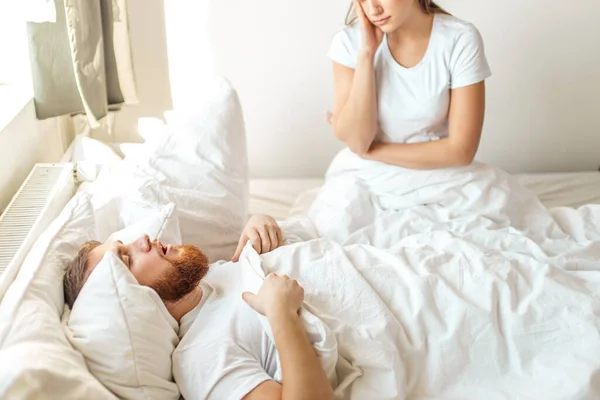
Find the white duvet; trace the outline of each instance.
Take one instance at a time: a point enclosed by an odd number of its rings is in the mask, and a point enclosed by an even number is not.
[[[345,150],[333,161],[325,184],[307,215],[280,222],[287,238],[292,243],[260,257],[260,268],[293,276],[305,287],[307,309],[329,327],[310,334],[325,333],[319,353],[327,370],[331,359],[336,360],[337,394],[348,399],[600,399],[600,205],[546,210],[534,196],[503,172],[484,165],[433,171],[414,171],[360,159]],[[96,204],[117,194],[131,199],[161,204],[176,202],[183,240],[203,247],[214,260],[231,257],[244,222],[247,202],[244,125],[236,98],[230,88],[198,120],[179,129],[178,138],[169,136],[147,161],[125,163],[122,170],[107,171],[94,188]],[[45,323],[42,333],[61,338],[60,348],[72,352],[66,345],[54,303],[60,296],[35,300],[35,306],[55,324]],[[20,379],[35,383],[39,376],[59,382],[90,375],[79,365],[57,378],[36,366],[20,369]],[[22,281],[48,285],[47,271],[42,269],[37,283],[33,277],[54,238],[41,242],[44,254],[33,253],[31,267],[24,268]],[[44,338],[30,339],[31,330],[14,329],[8,339],[42,344]],[[53,359],[63,359],[64,352],[47,350]],[[37,390],[40,386],[31,384],[14,388]],[[17,348],[6,360],[19,359]],[[24,323],[35,316],[28,314],[17,322]],[[25,295],[9,298],[16,305]],[[12,374],[17,363],[5,363]],[[30,297],[39,295],[32,283]],[[336,344],[327,335],[334,334]],[[26,288],[15,287],[22,294]]]
[[[287,237],[294,243],[262,256],[263,268],[296,277],[306,289],[306,304],[336,335],[340,355],[363,372],[349,387],[338,389],[338,394],[355,399],[600,399],[600,206],[588,206],[578,209],[545,209],[534,195],[516,183],[508,174],[484,165],[434,171],[413,171],[363,160],[343,150],[331,166],[326,183],[307,216],[281,222]]]

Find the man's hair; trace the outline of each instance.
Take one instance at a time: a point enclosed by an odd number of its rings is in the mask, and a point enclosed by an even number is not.
[[[65,302],[70,308],[72,308],[86,280],[86,275],[90,253],[102,243],[95,241],[88,241],[78,251],[77,255],[67,268],[64,277],[63,286]]]

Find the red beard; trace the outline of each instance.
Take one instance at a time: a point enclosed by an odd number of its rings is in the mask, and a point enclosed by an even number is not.
[[[194,290],[208,271],[209,267],[209,262],[207,256],[195,246],[189,245],[177,246],[174,249],[182,249],[181,255],[178,259],[174,260],[169,259],[172,266],[165,275],[151,286],[157,293],[164,302],[177,302]]]

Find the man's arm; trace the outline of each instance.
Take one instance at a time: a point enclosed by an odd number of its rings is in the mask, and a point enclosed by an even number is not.
[[[258,294],[244,293],[243,298],[253,309],[267,317],[272,329],[282,368],[282,385],[272,381],[267,381],[259,385],[244,398],[245,400],[268,399],[304,399],[308,400],[333,399],[334,395],[329,381],[309,340],[305,330],[298,315],[298,311],[304,298],[304,292],[297,282],[286,277],[269,274],[265,280]]]

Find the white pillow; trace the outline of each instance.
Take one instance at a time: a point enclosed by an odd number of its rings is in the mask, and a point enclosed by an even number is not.
[[[177,211],[173,202],[163,206],[151,205],[117,197],[95,210],[98,240],[102,242],[119,240],[127,244],[137,239],[143,234],[147,234],[152,240],[158,239],[162,242],[170,244],[182,244]]]
[[[178,341],[177,334],[173,337],[173,329],[178,330],[178,323],[170,316],[154,290],[139,286],[131,274],[115,256],[112,262],[108,253],[96,268],[104,267],[104,273],[98,277],[95,271],[90,275],[71,312],[63,318],[68,321],[67,333],[73,344],[84,356],[91,372],[107,387],[121,398],[161,398],[178,397],[178,392],[171,375],[171,355]],[[115,198],[95,211],[96,222],[98,227],[98,237],[103,241],[120,240],[124,243],[132,242],[144,234],[170,244],[181,244],[181,240],[176,209],[173,203],[163,207],[149,205],[122,198]],[[159,354],[161,349],[166,349],[159,363],[153,354]],[[112,279],[107,278],[106,274],[109,270],[115,273]],[[98,326],[111,326],[109,330],[102,329]],[[106,351],[107,344],[112,351]],[[124,226],[120,231],[113,231]]]
[[[248,191],[248,174],[245,131],[241,108],[237,95],[226,80],[218,80],[208,91],[210,102],[195,106],[194,110],[176,111],[166,129],[167,133],[145,144],[138,157],[133,160],[125,160],[117,165],[103,169],[95,184],[94,205],[99,206],[117,195],[142,202],[164,205],[173,202],[177,205],[182,238],[183,242],[201,247],[211,262],[232,257],[247,219]]]
[[[151,240],[157,239],[166,244],[171,244],[178,245],[182,244],[180,230],[175,205],[171,203],[153,214],[148,216],[137,223],[122,230],[114,233],[109,236],[108,241],[115,241],[119,240],[124,243],[129,243],[134,241],[139,238],[143,233],[148,234]]]
[[[69,398],[114,399],[113,395],[88,372],[83,356],[72,348],[66,338],[60,320],[64,302],[62,280],[65,268],[83,243],[95,238],[95,224],[93,210],[88,197],[82,194],[74,197],[38,239],[25,260],[15,280],[0,303],[0,389],[0,398],[48,398],[65,399]]]
[[[148,207],[123,199],[117,199],[96,215],[88,195],[81,193],[74,196],[61,213],[38,239],[22,265],[19,273],[0,303],[0,394],[0,398],[84,398],[97,399],[114,398],[113,394],[98,382],[88,370],[83,356],[73,349],[66,337],[60,318],[64,308],[63,287],[64,270],[76,255],[81,245],[90,240],[106,240],[107,233],[101,238],[96,229],[97,223],[105,229],[116,221],[115,229],[125,228],[113,235],[115,239],[137,238],[142,232],[169,243],[180,243],[177,215],[173,203],[163,207]]]
[[[120,398],[129,399],[179,399],[179,391],[173,380],[171,356],[178,342],[178,324],[168,311],[155,291],[147,287],[139,285],[134,277],[118,257],[108,252],[90,275],[71,311],[68,324],[69,338],[74,347],[84,355],[89,369],[102,383]]]
[[[120,161],[122,158],[108,145],[95,139],[81,135],[77,135],[74,140],[72,145],[73,147],[73,153],[71,158],[71,162],[87,162],[95,164],[106,164]]]
[[[138,156],[143,150],[143,143],[114,143],[109,145],[114,152],[118,155],[123,158],[134,158]]]

